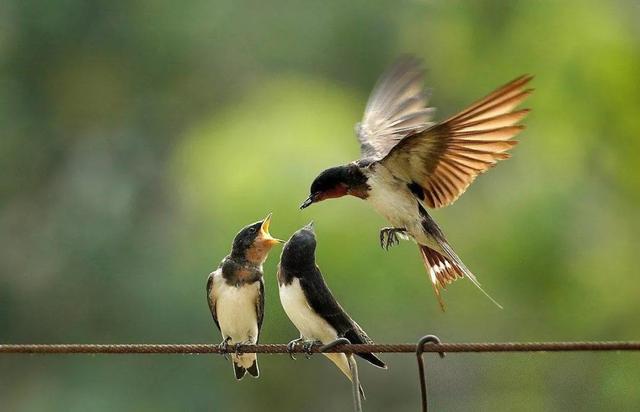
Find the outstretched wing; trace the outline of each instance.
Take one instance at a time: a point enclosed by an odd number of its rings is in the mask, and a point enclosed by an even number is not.
[[[453,203],[479,175],[495,165],[498,161],[509,157],[508,150],[518,142],[510,140],[525,128],[517,123],[527,115],[529,109],[513,110],[534,91],[525,88],[532,76],[524,75],[501,87],[454,116],[420,133],[409,135],[396,145],[381,162],[397,176],[406,179],[407,183],[419,185],[424,195],[422,200],[428,207],[439,208]]]
[[[362,121],[356,125],[356,134],[361,145],[361,151],[362,157],[373,157],[379,159],[383,157],[401,140],[410,134],[421,131],[431,126],[430,120],[434,109],[427,107],[427,96],[423,88],[423,71],[420,61],[414,57],[407,56],[400,59],[381,76],[371,94],[366,107]]]

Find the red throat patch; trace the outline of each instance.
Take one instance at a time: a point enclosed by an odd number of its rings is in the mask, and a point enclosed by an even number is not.
[[[320,193],[316,201],[318,202],[323,200],[342,197],[348,194],[349,191],[347,186],[343,184],[340,184],[330,190]]]
[[[265,259],[273,246],[265,242],[258,239],[245,253],[246,259],[253,264],[262,264]]]

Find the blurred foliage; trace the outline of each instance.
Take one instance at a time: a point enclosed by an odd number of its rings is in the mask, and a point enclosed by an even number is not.
[[[273,234],[284,238],[311,219],[315,220],[319,239],[318,260],[337,298],[377,342],[410,342],[429,332],[449,341],[639,339],[640,285],[634,263],[639,244],[640,160],[640,7],[633,1],[444,2],[440,1],[363,2],[146,1],[8,0],[0,4],[0,300],[0,342],[219,342],[205,302],[205,278],[224,255],[239,228],[274,211]],[[449,310],[440,314],[415,247],[407,242],[386,253],[377,246],[377,229],[385,224],[365,203],[353,198],[323,203],[302,212],[297,210],[314,176],[323,168],[357,158],[359,149],[351,133],[376,77],[403,52],[423,56],[440,119],[523,72],[535,74],[532,112],[512,158],[479,179],[454,206],[434,213],[462,258],[506,309],[497,310],[467,282],[456,282],[445,294]],[[9,411],[214,410],[350,410],[350,386],[324,358],[292,362],[284,356],[261,356],[261,380],[235,383],[230,366],[217,357],[122,356],[70,357],[0,356],[0,409]],[[530,355],[454,355],[430,363],[431,401],[441,411],[484,410],[499,411],[638,410],[640,359],[628,354]],[[389,372],[361,367],[367,410],[416,411],[419,396],[414,357],[388,354]],[[274,277],[279,250],[266,263],[267,305],[262,342],[286,342],[297,335],[279,305]]]

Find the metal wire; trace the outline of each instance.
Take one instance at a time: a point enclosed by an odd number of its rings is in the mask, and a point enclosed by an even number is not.
[[[298,346],[289,349],[286,344],[241,345],[236,349],[235,345],[225,351],[218,344],[0,344],[0,354],[221,354],[232,353],[237,350],[243,353],[280,354],[303,353],[342,353],[349,354],[361,352],[380,353],[413,353],[417,355],[420,381],[422,410],[426,412],[428,407],[425,366],[422,357],[422,352],[439,353],[441,357],[446,353],[549,352],[640,351],[640,341],[603,341],[581,342],[515,342],[493,343],[440,343],[438,338],[432,335],[427,335],[419,340],[417,344],[342,344],[338,341],[328,345],[315,345],[309,349]],[[361,411],[360,395],[358,389],[358,378],[353,381],[354,389],[354,411]],[[355,366],[355,362],[350,362],[351,369]],[[352,369],[356,374],[358,370]]]
[[[0,354],[142,354],[223,354],[217,344],[0,344]],[[592,342],[515,342],[493,343],[446,343],[436,344],[426,343],[423,347],[423,352],[439,353],[500,352],[558,352],[581,351],[640,351],[640,341],[596,341]],[[369,352],[374,353],[416,353],[417,344],[345,344],[325,350],[326,352],[341,353]],[[257,345],[242,345],[238,348],[242,353],[289,354],[286,344],[259,344]],[[314,345],[311,349],[311,353],[320,353],[320,345]],[[293,353],[305,353],[303,348],[295,347]],[[230,347],[227,353],[235,352],[235,347]]]

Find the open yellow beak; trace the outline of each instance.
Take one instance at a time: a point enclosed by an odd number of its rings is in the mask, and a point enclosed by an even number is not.
[[[278,243],[284,243],[284,241],[273,237],[271,235],[269,232],[269,227],[270,227],[272,212],[264,219],[260,228],[260,232],[259,236],[260,240],[264,241],[271,245],[274,245]]]

